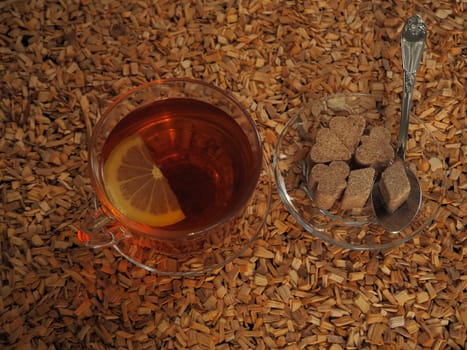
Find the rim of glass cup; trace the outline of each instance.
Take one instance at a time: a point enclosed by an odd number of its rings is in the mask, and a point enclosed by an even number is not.
[[[256,124],[251,115],[246,109],[231,93],[212,84],[200,80],[189,78],[166,78],[144,83],[132,88],[116,97],[104,111],[92,130],[88,149],[89,159],[88,167],[90,171],[90,179],[93,187],[98,189],[97,194],[98,199],[107,214],[119,222],[133,234],[142,235],[149,237],[152,235],[141,232],[148,227],[125,217],[110,201],[107,197],[103,182],[98,180],[95,175],[102,176],[100,172],[100,160],[96,155],[97,150],[96,147],[97,139],[102,132],[106,118],[121,102],[137,92],[159,85],[191,84],[201,86],[214,91],[235,105],[246,119],[250,128],[254,133],[255,145],[258,151],[255,158],[258,162],[254,177],[255,181],[243,199],[241,203],[237,204],[236,209],[230,212],[219,220],[207,226],[192,231],[188,230],[169,230],[162,228],[157,228],[157,232],[165,236],[162,240],[170,240],[170,235],[177,236],[181,234],[187,235],[186,239],[197,239],[202,238],[203,234],[225,224],[247,206],[257,185],[263,164],[263,149],[260,135]]]
[[[304,108],[302,106],[297,114],[289,120],[281,131],[275,145],[273,157],[274,178],[278,189],[278,194],[288,211],[303,228],[312,235],[332,244],[346,249],[359,250],[382,250],[392,248],[408,241],[417,236],[431,224],[437,215],[441,206],[439,202],[437,207],[429,217],[424,222],[424,224],[410,234],[397,240],[388,243],[375,245],[358,245],[336,240],[322,233],[302,218],[295,208],[286,187],[284,179],[279,168],[279,161],[278,156],[282,143],[284,137],[291,126],[296,123],[297,119],[301,117],[300,113]],[[322,103],[333,97],[365,97],[376,98],[375,95],[364,93],[334,93],[319,98],[315,101]],[[330,215],[323,213],[323,215],[327,215],[331,218],[349,226],[361,226],[368,223],[375,224],[374,222],[366,221],[350,221],[338,216],[330,214]],[[442,197],[444,198],[446,191],[446,184],[445,161],[441,160],[443,165],[442,188]],[[423,127],[431,137],[438,149],[441,145],[423,123]]]

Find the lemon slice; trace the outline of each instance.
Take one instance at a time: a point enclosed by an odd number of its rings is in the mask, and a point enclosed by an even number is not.
[[[106,192],[113,205],[123,214],[134,221],[156,227],[161,227],[174,224],[184,219],[185,215],[181,209],[177,198],[172,190],[168,181],[160,170],[154,163],[145,144],[141,137],[137,135],[122,140],[111,152],[104,164],[104,180]]]

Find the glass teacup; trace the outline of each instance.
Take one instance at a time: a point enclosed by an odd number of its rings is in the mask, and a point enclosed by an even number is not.
[[[262,169],[263,157],[260,137],[252,117],[232,95],[210,84],[190,79],[168,79],[151,82],[138,87],[118,97],[103,114],[93,130],[89,146],[89,166],[92,185],[99,203],[97,208],[90,213],[79,231],[79,239],[91,247],[114,246],[126,257],[151,271],[180,272],[180,267],[163,268],[161,264],[168,263],[153,261],[167,256],[174,261],[205,253],[214,247],[224,247],[233,243],[230,234],[247,231],[241,241],[248,242],[262,225],[268,209],[269,189],[257,194],[259,185],[270,180],[260,181],[265,175]],[[258,201],[266,203],[258,214],[252,208]],[[253,214],[256,218],[248,228],[246,217]],[[236,256],[239,251],[227,256]],[[204,270],[205,265],[196,270]]]

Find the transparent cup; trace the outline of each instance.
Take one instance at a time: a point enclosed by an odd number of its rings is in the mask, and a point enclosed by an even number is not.
[[[121,95],[107,108],[94,128],[89,145],[89,169],[92,186],[96,194],[96,204],[90,210],[78,233],[78,238],[87,246],[97,248],[112,246],[123,256],[137,265],[154,272],[173,274],[199,273],[221,266],[239,255],[256,238],[264,224],[269,209],[271,186],[270,175],[264,163],[261,140],[254,121],[241,104],[230,94],[210,84],[190,79],[164,79],[145,84]],[[161,162],[169,162],[172,175],[178,173],[181,179],[174,189],[183,209],[188,207],[186,219],[172,225],[156,227],[130,217],[120,210],[109,194],[103,167],[114,146],[113,141],[135,132],[144,133],[144,140],[148,142]],[[148,121],[148,125],[136,132],[136,125],[143,119]],[[146,193],[142,190],[136,194],[138,200],[144,201]],[[158,200],[157,195],[151,200]],[[237,157],[240,151],[242,158]]]

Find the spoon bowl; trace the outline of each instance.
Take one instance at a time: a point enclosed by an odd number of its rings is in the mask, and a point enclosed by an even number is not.
[[[379,182],[378,181],[372,186],[371,199],[376,218],[378,218],[378,223],[385,228],[385,230],[391,233],[398,233],[407,227],[417,214],[421,206],[422,198],[420,183],[416,175],[404,164],[406,173],[410,184],[410,192],[408,198],[395,212],[391,213],[387,212],[379,186]]]

